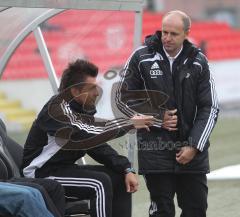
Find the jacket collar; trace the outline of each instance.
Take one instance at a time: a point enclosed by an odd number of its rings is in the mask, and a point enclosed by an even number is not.
[[[85,107],[84,105],[80,104],[73,99],[73,101],[72,99],[69,103],[71,109],[76,112],[81,114],[85,114],[93,116],[96,112],[96,108],[94,105],[94,107],[90,109]]]
[[[147,47],[152,50],[156,52],[158,52],[162,54],[166,59],[167,57],[163,49],[163,44],[162,46],[161,38],[162,32],[160,31],[155,31],[157,32],[153,35],[150,35],[146,37],[144,42]],[[185,38],[183,45],[183,49],[180,56],[184,56],[187,58],[191,57],[192,53],[198,52],[198,50],[191,42],[186,39]]]
[[[92,116],[96,113],[96,109],[95,105],[94,107],[90,109],[83,105],[78,103],[79,102],[75,101],[71,93],[70,88],[67,88],[67,89],[56,95],[55,96],[56,100],[58,100],[58,104],[60,102],[62,102],[62,100],[66,101],[70,106],[71,109],[76,112],[82,114],[84,114]]]

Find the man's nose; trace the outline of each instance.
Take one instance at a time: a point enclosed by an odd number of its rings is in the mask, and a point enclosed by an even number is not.
[[[98,88],[96,88],[94,92],[95,97],[96,96],[99,96],[100,94]]]

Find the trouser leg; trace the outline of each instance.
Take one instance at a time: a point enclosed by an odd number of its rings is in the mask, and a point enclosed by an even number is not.
[[[124,174],[120,174],[115,172],[114,171],[102,166],[90,166],[89,169],[92,170],[96,170],[100,172],[102,172],[106,174],[110,177],[112,184],[113,193],[112,208],[112,216],[115,217],[131,217],[132,211],[132,198],[131,193],[126,192],[125,179]]]
[[[38,189],[41,193],[48,209],[55,217],[63,217],[65,212],[65,201],[64,190],[62,186],[57,182],[52,180],[37,178],[38,179],[24,178],[14,178],[10,180],[10,182],[21,185],[28,186]]]
[[[37,189],[30,187],[26,186],[22,186],[10,183],[6,183],[2,184],[1,182],[0,187],[1,196],[0,199],[0,214],[7,215],[17,216],[22,217],[43,217],[41,216],[49,217],[53,217],[53,216],[48,210],[46,207],[45,203],[41,194]]]
[[[149,210],[149,217],[174,217],[175,215],[174,197],[176,188],[175,178],[175,174],[146,174],[145,177],[146,184],[150,194],[151,204]]]
[[[176,189],[177,195],[178,205],[182,210],[181,217],[206,217],[207,206],[207,196],[208,194],[207,179],[205,174],[182,174],[176,176],[177,182],[177,191]]]
[[[86,199],[91,199],[91,217],[112,217],[112,185],[110,177],[105,173],[93,170],[91,170],[86,166],[81,166],[73,165],[71,166],[62,167],[52,173],[50,178],[54,179],[62,184],[65,190],[65,195],[68,197],[72,197],[77,198],[81,200]]]

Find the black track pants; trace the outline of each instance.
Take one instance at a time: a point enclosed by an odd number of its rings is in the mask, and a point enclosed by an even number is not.
[[[103,166],[93,166],[85,165],[83,166],[74,165],[70,166],[65,166],[51,172],[51,176],[49,177],[61,183],[64,187],[66,196],[73,198],[85,199],[89,199],[91,204],[91,217],[131,217],[131,194],[126,192],[125,184],[124,179],[124,175],[115,172]]]
[[[180,217],[206,217],[207,203],[207,197],[208,191],[206,175],[202,174],[182,174],[178,175],[172,174],[149,174],[145,175],[145,179],[148,189],[150,193],[151,203],[149,210],[149,217],[174,217],[175,213],[174,198],[176,192],[177,198],[178,206],[181,208],[182,212]]]

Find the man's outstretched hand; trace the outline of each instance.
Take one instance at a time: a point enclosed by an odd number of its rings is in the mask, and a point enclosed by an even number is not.
[[[154,124],[155,118],[153,116],[145,115],[134,115],[131,119],[131,121],[136,129],[140,129],[144,128],[149,131],[150,131],[149,126],[152,126]]]

